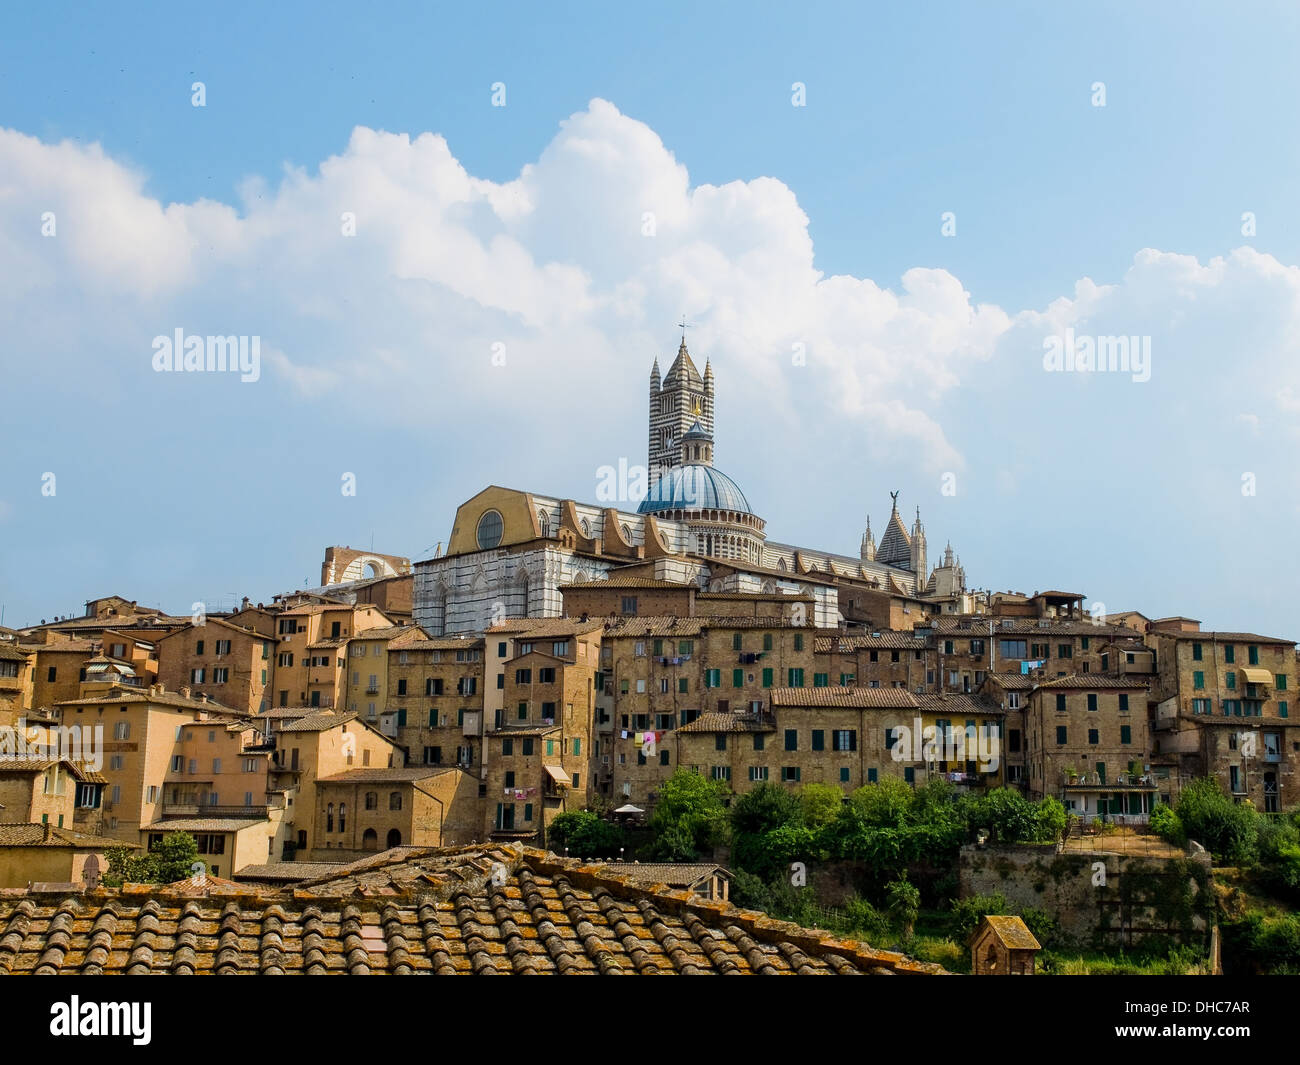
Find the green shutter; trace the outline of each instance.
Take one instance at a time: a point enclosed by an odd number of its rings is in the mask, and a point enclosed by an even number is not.
[[[764,668],[762,672],[762,684],[764,688],[769,688],[773,686],[773,668]]]

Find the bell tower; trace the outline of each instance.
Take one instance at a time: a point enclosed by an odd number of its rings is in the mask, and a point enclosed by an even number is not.
[[[650,376],[648,452],[649,481],[652,486],[666,469],[690,463],[712,464],[713,446],[714,376],[707,359],[705,373],[701,375],[690,357],[683,332],[676,358],[661,380],[658,361],[654,362]]]

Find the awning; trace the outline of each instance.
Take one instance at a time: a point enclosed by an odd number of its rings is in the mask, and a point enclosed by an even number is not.
[[[571,785],[571,778],[561,767],[549,765],[543,767],[546,772],[555,783],[567,787]]]
[[[644,813],[644,810],[630,803],[615,809],[614,814],[640,814]]]
[[[1257,667],[1245,667],[1242,671],[1245,676],[1247,682],[1253,684],[1260,684],[1272,686],[1275,678],[1268,670]]]

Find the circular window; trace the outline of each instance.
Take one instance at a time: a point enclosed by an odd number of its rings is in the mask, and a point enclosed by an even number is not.
[[[501,541],[503,533],[503,520],[498,511],[490,510],[481,515],[477,528],[477,544],[480,549],[489,549],[497,547]]]

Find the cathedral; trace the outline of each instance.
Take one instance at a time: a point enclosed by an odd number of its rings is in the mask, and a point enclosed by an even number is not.
[[[798,596],[813,603],[812,624],[830,628],[857,625],[911,627],[934,613],[967,613],[972,606],[963,571],[949,545],[940,566],[927,571],[926,535],[918,512],[909,533],[898,511],[897,491],[878,546],[868,519],[857,556],[775,542],[739,485],[715,465],[715,376],[708,360],[701,375],[682,337],[675,359],[663,375],[655,358],[649,380],[646,495],[624,509],[491,485],[458,508],[446,551],[415,565],[414,620],[433,634],[450,635],[480,631],[506,617],[556,617],[563,612],[563,586],[591,581],[664,582],[695,585],[703,591]]]

